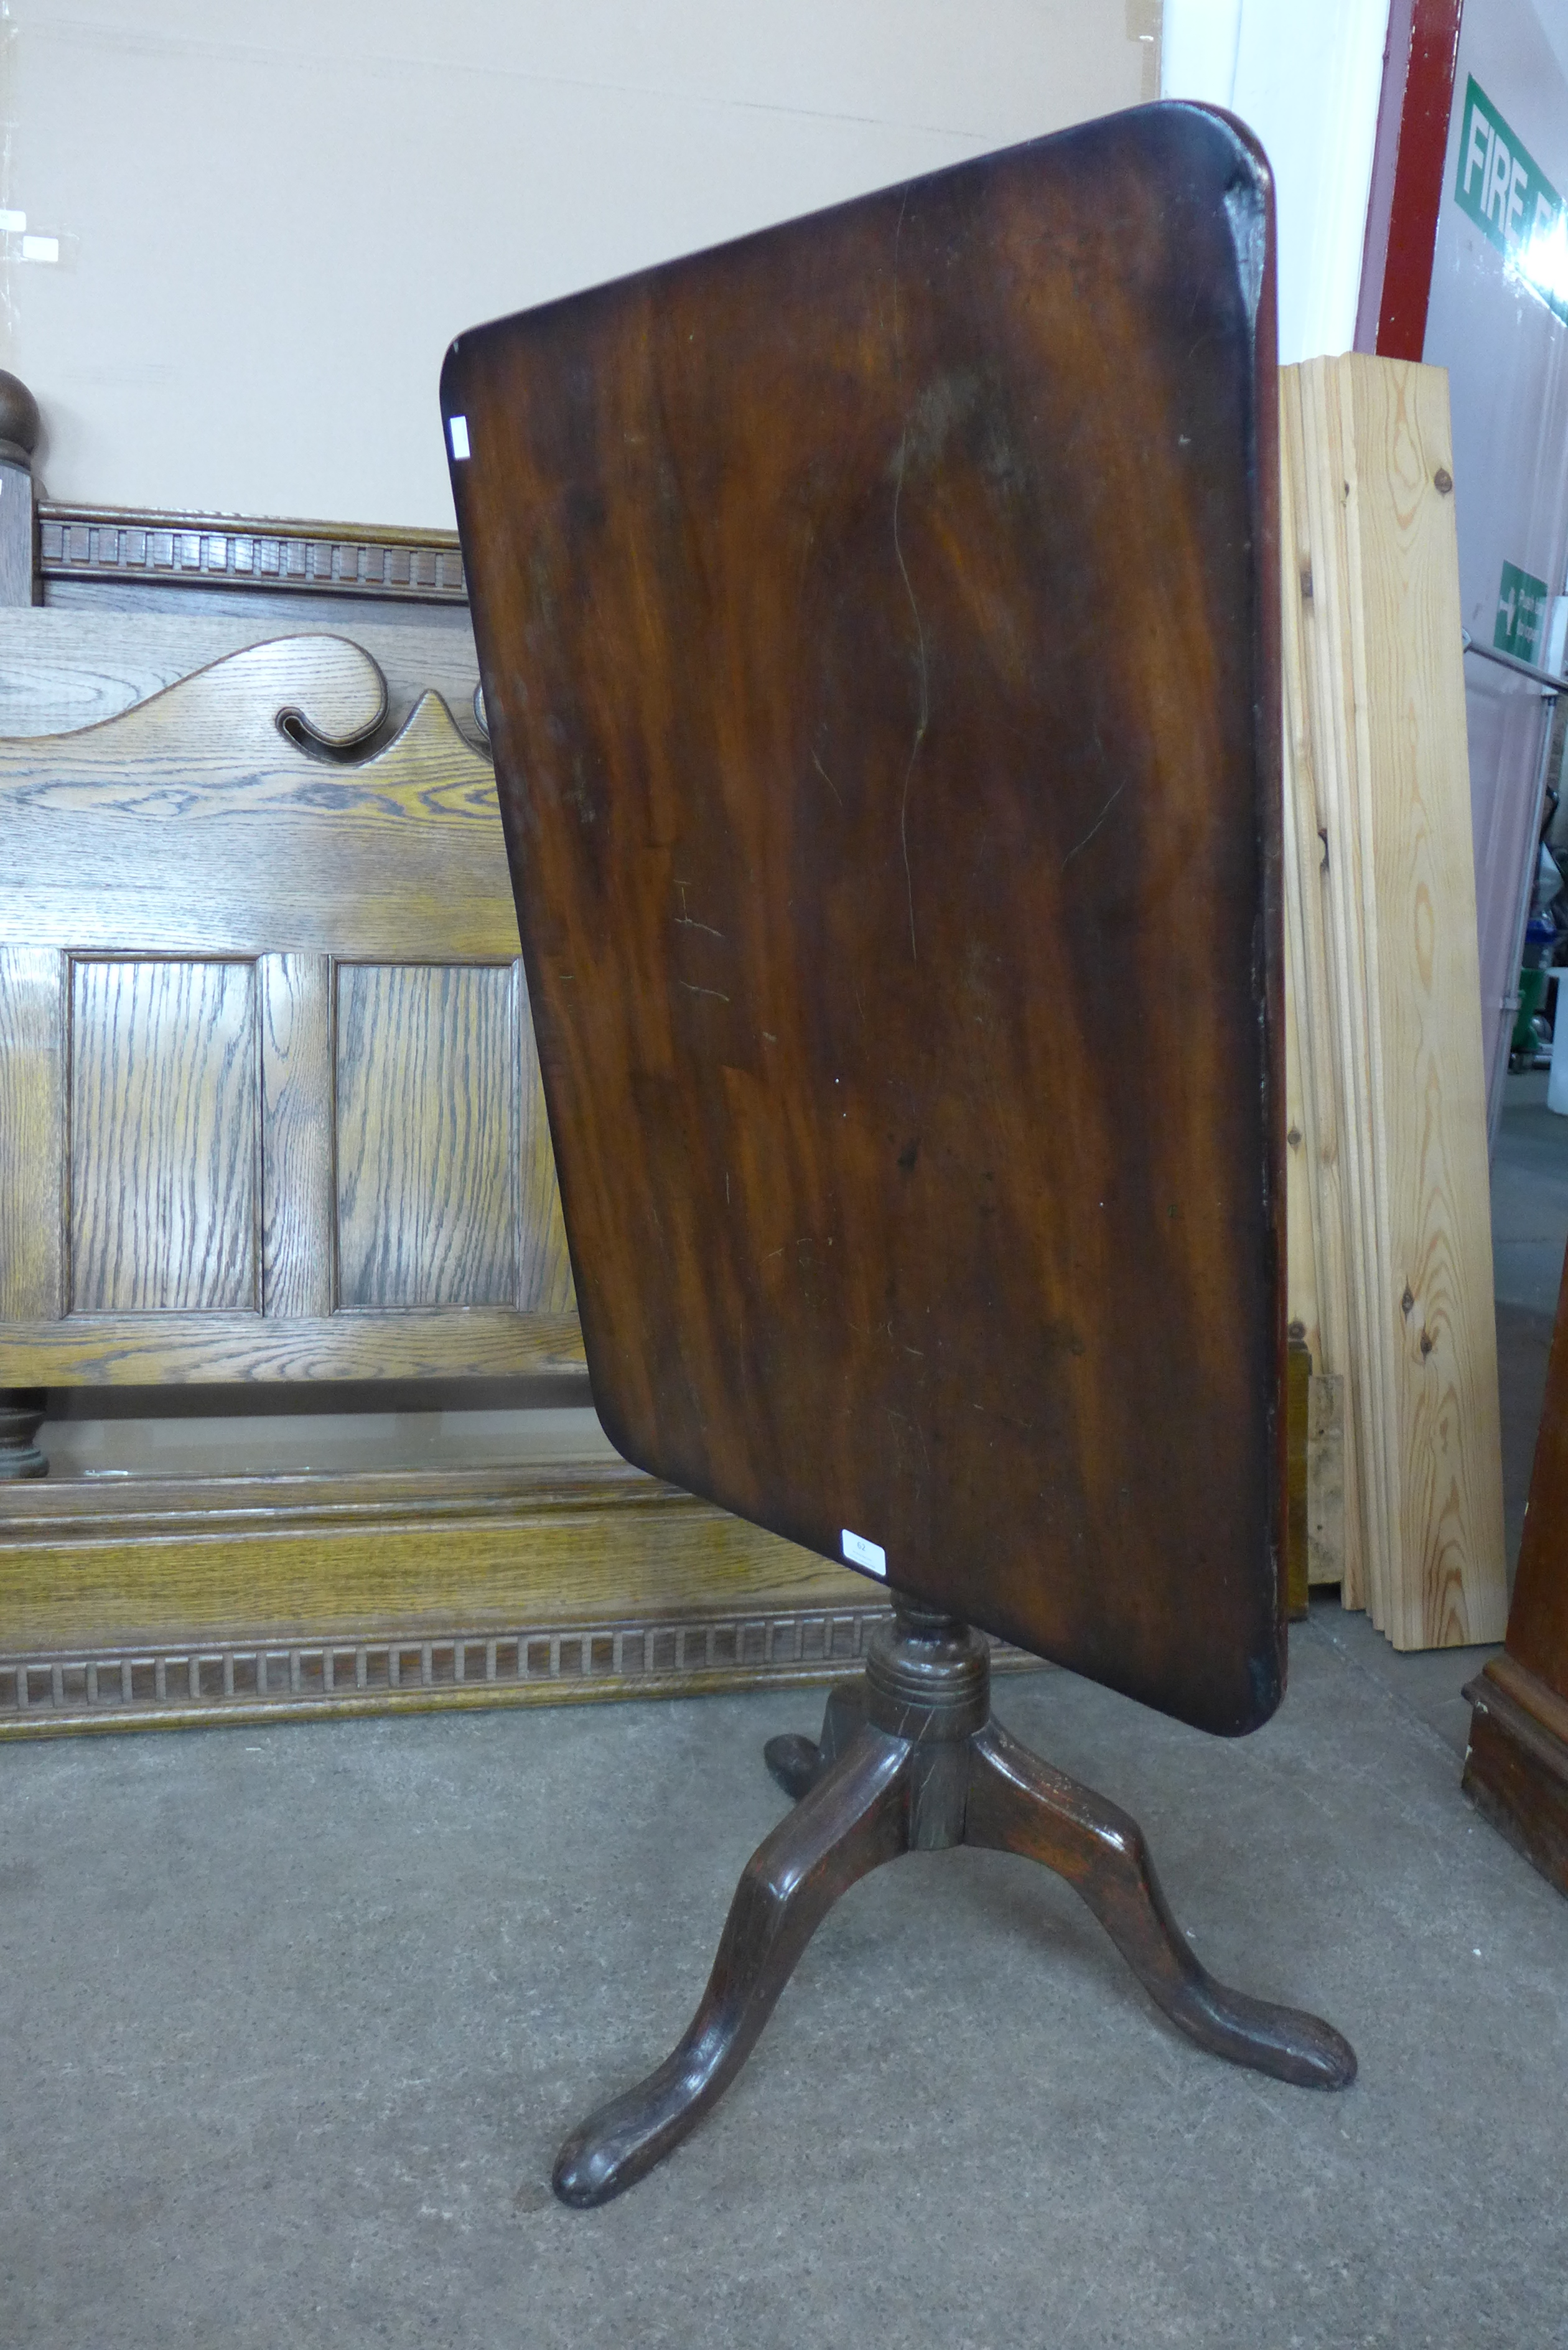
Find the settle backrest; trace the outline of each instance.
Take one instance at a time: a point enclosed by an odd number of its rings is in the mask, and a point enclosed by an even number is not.
[[[229,656],[100,725],[0,743],[0,1387],[510,1375],[581,1366],[581,1347],[489,760],[460,733],[441,697],[428,692],[389,741],[384,683],[371,657],[344,638],[286,637]]]

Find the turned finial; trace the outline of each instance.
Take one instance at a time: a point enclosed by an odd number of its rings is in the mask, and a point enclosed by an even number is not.
[[[40,430],[40,415],[36,401],[28,388],[16,376],[0,369],[0,463],[9,463],[31,471],[32,458]]]

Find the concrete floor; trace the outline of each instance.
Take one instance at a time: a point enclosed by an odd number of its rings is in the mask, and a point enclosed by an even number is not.
[[[814,1726],[809,1694],[13,1746],[3,1753],[8,1859],[0,1879],[0,1994],[7,2012],[0,2182],[0,2338],[33,2350],[351,2345],[931,2345],[931,2350],[1144,2350],[1144,2345],[1549,2345],[1567,2337],[1568,1908],[1461,1801],[1449,1716],[1374,1634],[1330,1606],[1293,1638],[1292,1692],[1272,1724],[1240,1744],[1208,1740],[1059,1672],[1005,1682],[999,1710],[1019,1733],[1143,1819],[1172,1901],[1204,1961],[1240,1984],[1325,2012],[1357,2045],[1361,2078],[1340,2096],[1282,2088],[1199,2053],[1160,2020],[1075,1897],[1026,1863],[968,1852],[909,1858],[855,1888],[821,1930],[741,2080],[688,2146],[620,2202],[588,2215],[556,2206],[545,2183],[555,2145],[580,2112],[660,2057],[695,2002],[739,1866],[782,1811],[757,1750],[775,1728]]]
[[[1319,2008],[1354,2040],[1362,2074],[1341,2096],[1289,2090],[1204,2056],[1163,2022],[1069,1890],[1025,1863],[968,1852],[909,1858],[855,1888],[818,1934],[742,2076],[689,2145],[620,2202],[590,2215],[556,2206],[546,2183],[555,2145],[576,2117],[664,2054],[700,1991],[738,1867],[784,1808],[759,1760],[765,1735],[816,1724],[814,1693],[82,1741],[0,1748],[0,2344],[24,2350],[151,2350],[151,2345],[659,2345],[770,2350],[865,2342],[883,2350],[1146,2350],[1146,2346],[1538,2350],[1568,2343],[1568,1906],[1469,1810],[1457,1789],[1475,1651],[1400,1659],[1359,1618],[1322,1599],[1293,1636],[1291,1694],[1265,1731],[1235,1744],[1203,1738],[1061,1672],[1002,1682],[998,1711],[1019,1734],[1143,1820],[1171,1900],[1206,1964],[1252,1991]],[[1510,1521],[1521,1513],[1556,1282],[1511,1246],[1561,1253],[1568,1225],[1568,1120],[1540,1129],[1528,1097],[1510,1105],[1499,1166],[1538,1146],[1561,1209],[1505,1172],[1496,1188]]]

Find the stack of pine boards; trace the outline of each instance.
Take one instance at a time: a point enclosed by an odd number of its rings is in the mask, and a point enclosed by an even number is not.
[[[1501,1639],[1507,1605],[1486,1124],[1461,631],[1447,379],[1444,370],[1355,355],[1281,369],[1289,1313],[1343,1403],[1343,1596],[1404,1649]]]

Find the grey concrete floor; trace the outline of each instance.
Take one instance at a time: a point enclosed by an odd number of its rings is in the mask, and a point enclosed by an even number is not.
[[[554,2147],[575,2117],[662,2055],[700,1991],[738,1867],[784,1809],[759,1761],[764,1735],[815,1722],[813,1693],[18,1745],[1,1751],[0,2000],[5,2020],[0,2185],[0,2339],[36,2350],[178,2345],[840,2345],[1092,2350],[1094,2345],[1549,2345],[1567,2341],[1568,1908],[1461,1800],[1451,1694],[1475,1659],[1453,1655],[1411,1691],[1386,1645],[1330,1605],[1293,1636],[1291,1694],[1266,1730],[1234,1745],[1199,1736],[1061,1672],[1005,1679],[998,1709],[1018,1733],[1142,1818],[1170,1897],[1204,1961],[1235,1982],[1326,2012],[1357,2045],[1361,2078],[1343,2095],[1290,2090],[1204,2056],[1163,2022],[1069,1890],[1027,1863],[969,1852],[909,1858],[855,1888],[819,1932],[742,2076],[688,2146],[620,2202],[587,2215],[556,2207],[546,2184]]]
[[[911,1857],[856,1887],[818,1933],[743,2074],[685,2148],[618,2203],[587,2215],[557,2207],[546,2185],[555,2146],[574,2119],[662,2056],[700,1992],[738,1868],[784,1807],[759,1760],[764,1736],[817,1721],[815,1692],[0,1747],[0,2344],[6,2350],[165,2350],[165,2345],[639,2345],[963,2350],[1546,2350],[1568,2340],[1568,1908],[1466,1804],[1458,1789],[1474,1650],[1407,1658],[1324,1598],[1293,1636],[1291,1692],[1274,1722],[1235,1745],[1203,1738],[1061,1672],[1002,1680],[997,1711],[1023,1738],[1136,1813],[1199,1956],[1232,1981],[1325,2012],[1357,2045],[1361,2077],[1340,2096],[1290,2090],[1202,2055],[1161,2020],[1068,1888],[1024,1863],[971,1852]],[[1518,1538],[1568,1214],[1568,1130],[1514,1082],[1493,1188],[1510,1535]]]

